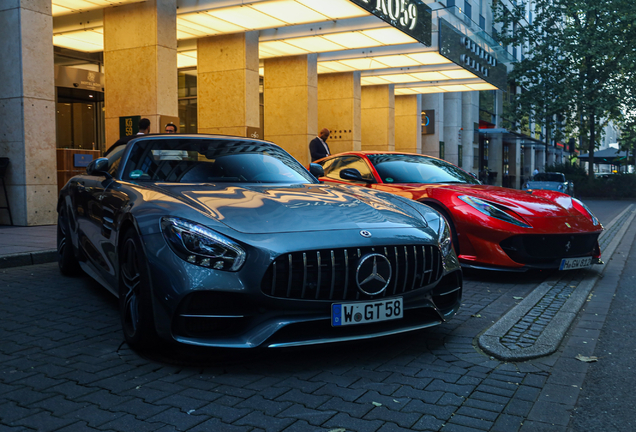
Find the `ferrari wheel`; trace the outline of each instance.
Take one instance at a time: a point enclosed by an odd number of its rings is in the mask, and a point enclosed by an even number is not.
[[[68,276],[78,275],[80,269],[79,263],[77,260],[74,253],[73,246],[70,236],[70,232],[66,209],[63,205],[58,213],[57,234],[57,241],[58,263],[60,271],[63,275]]]
[[[123,238],[120,255],[120,266],[119,301],[122,326],[126,341],[132,349],[148,349],[156,345],[157,339],[153,319],[153,315],[150,294],[150,280],[147,266],[140,239],[136,231],[130,229]]]

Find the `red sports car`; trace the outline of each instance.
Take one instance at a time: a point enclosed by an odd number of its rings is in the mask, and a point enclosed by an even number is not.
[[[565,270],[586,267],[601,260],[598,239],[603,227],[584,203],[563,193],[545,190],[523,191],[481,184],[475,177],[456,166],[443,160],[418,154],[361,151],[337,154],[317,161],[324,169],[323,181],[335,183],[360,185],[394,194],[426,204],[444,215],[453,229],[453,245],[463,267],[524,271],[530,268]]]

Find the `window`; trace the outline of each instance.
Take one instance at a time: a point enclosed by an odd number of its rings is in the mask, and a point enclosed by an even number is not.
[[[363,179],[373,182],[375,182],[375,179],[370,168],[363,159],[357,156],[344,156],[339,158],[335,158],[328,161],[323,165],[326,177],[340,181],[351,181],[349,180],[340,179],[340,173],[343,169],[350,168],[357,169],[360,173]],[[328,167],[327,163],[330,163]]]

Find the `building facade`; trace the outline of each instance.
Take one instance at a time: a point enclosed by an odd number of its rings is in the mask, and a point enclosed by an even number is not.
[[[507,85],[506,74],[517,51],[495,43],[490,1],[457,0],[425,3],[417,0],[255,0],[249,3],[239,0],[132,0],[95,2],[87,0],[5,0],[0,5],[0,36],[8,48],[0,61],[0,77],[7,87],[0,97],[0,157],[10,157],[11,163],[5,179],[14,222],[19,225],[55,224],[57,191],[71,177],[123,135],[136,134],[136,122],[143,117],[151,120],[151,133],[162,133],[166,123],[176,123],[180,132],[226,134],[267,139],[279,144],[306,166],[309,162],[308,143],[323,126],[333,131],[329,141],[332,152],[355,150],[407,151],[441,157],[494,183],[518,188],[523,171],[532,170],[541,156],[540,141],[505,128],[502,114]],[[8,217],[0,211],[0,223],[8,223]]]

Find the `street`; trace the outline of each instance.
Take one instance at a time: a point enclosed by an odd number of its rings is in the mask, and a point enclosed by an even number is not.
[[[631,313],[636,305],[632,293],[636,271],[630,264],[636,256],[635,226],[627,226],[621,241],[605,270],[555,354],[523,362],[503,362],[483,353],[477,346],[478,337],[555,272],[502,273],[490,272],[466,272],[463,304],[457,316],[445,324],[418,332],[364,342],[301,349],[238,351],[202,350],[180,347],[139,355],[127,347],[122,336],[116,299],[87,276],[69,278],[61,276],[55,263],[0,270],[0,365],[0,430],[5,431],[287,431],[458,431],[633,431],[636,427],[631,413],[636,400],[630,388],[636,377],[633,362],[635,324]],[[585,201],[606,226],[633,203],[626,201]],[[597,362],[587,363],[574,359],[578,354],[599,357]]]

